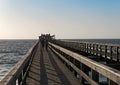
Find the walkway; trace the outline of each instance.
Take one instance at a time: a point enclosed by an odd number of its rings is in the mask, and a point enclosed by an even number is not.
[[[71,74],[71,73],[65,66],[56,56],[50,49],[46,50],[47,49],[40,49],[40,45],[39,45],[34,57],[33,62],[32,60],[32,64],[30,68],[29,73],[26,80],[26,84],[29,85],[81,85],[79,81],[75,78],[73,74]]]

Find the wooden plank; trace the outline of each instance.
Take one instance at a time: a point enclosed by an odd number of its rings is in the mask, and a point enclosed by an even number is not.
[[[58,66],[58,67],[64,75],[64,76],[60,78],[63,78],[65,76],[68,81],[69,81],[71,85],[82,85],[78,79],[70,72],[68,68],[65,67],[67,66],[63,65],[65,64],[61,62],[55,54],[51,53],[53,56],[52,56],[55,61],[56,64],[54,64]],[[66,81],[65,79],[66,84],[62,84],[65,85],[70,85],[66,83],[68,82]],[[58,76],[60,76],[58,77],[62,76],[60,72]]]

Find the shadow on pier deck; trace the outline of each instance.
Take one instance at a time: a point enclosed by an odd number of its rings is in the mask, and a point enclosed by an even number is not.
[[[57,57],[58,56],[54,54],[50,49],[51,48],[45,49],[47,48],[42,48],[40,43],[38,42],[37,44],[33,46],[23,58],[16,64],[13,68],[2,80],[1,82],[0,80],[0,85],[82,85],[78,79],[76,79],[76,77],[72,74],[71,73],[67,68]]]
[[[70,72],[56,56],[56,55],[52,53],[50,49],[46,50],[45,48],[40,49],[40,45],[39,45],[36,52],[34,58],[33,56],[33,60],[31,66],[29,70],[28,75],[26,79],[26,84],[29,85],[80,85],[80,83]]]

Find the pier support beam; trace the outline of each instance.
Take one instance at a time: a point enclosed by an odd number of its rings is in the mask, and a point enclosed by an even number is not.
[[[22,77],[22,73],[21,73],[18,79],[18,85],[21,85]]]
[[[99,82],[99,73],[92,69],[91,71],[92,73],[92,79],[97,82]]]
[[[87,66],[81,63],[81,69],[87,76],[89,74],[89,70],[90,70]],[[82,84],[86,84],[84,83],[87,82],[82,76],[81,80]]]

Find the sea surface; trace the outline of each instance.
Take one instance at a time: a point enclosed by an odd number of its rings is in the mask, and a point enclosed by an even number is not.
[[[37,41],[38,40],[0,40],[0,81],[10,70],[26,53]],[[85,42],[90,42],[105,43],[120,44],[120,39],[64,39],[66,40],[73,41],[82,42],[80,41]],[[100,77],[103,79],[101,80],[105,80],[105,78]]]
[[[85,42],[90,42],[103,43],[116,44],[120,44],[120,39],[62,39],[65,40],[72,41]]]
[[[37,41],[38,40],[0,40],[0,81],[10,70],[10,68],[11,70],[13,66],[23,57],[26,53]]]

